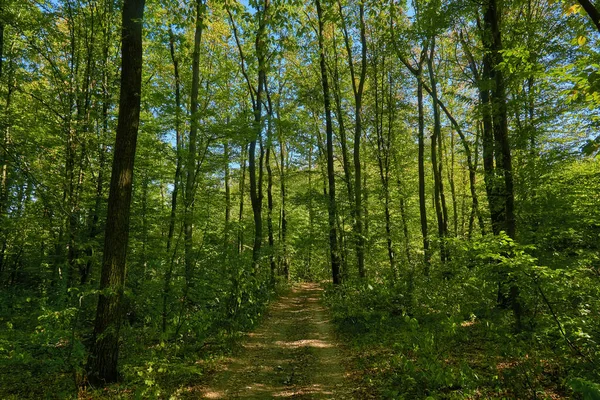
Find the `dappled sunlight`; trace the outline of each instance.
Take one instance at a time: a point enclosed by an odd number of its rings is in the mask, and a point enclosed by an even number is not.
[[[305,347],[328,348],[333,347],[332,344],[321,340],[309,339],[304,339],[291,342],[287,342],[279,341],[275,342],[275,345],[283,347],[292,348]]]
[[[249,333],[238,354],[228,361],[227,367],[216,373],[213,380],[201,391],[203,398],[214,399],[246,398],[251,399],[282,398],[352,398],[349,394],[341,394],[346,386],[344,382],[348,375],[342,365],[343,358],[333,335],[329,316],[320,299],[321,290],[317,285],[304,283],[293,288],[290,293],[271,306],[263,323],[255,332]]]

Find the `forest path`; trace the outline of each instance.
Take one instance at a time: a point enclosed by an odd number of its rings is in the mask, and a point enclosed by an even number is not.
[[[281,398],[308,399],[352,399],[350,386],[343,363],[344,355],[335,338],[328,310],[323,306],[321,298],[322,290],[318,284],[303,283],[294,286],[290,292],[269,307],[269,311],[260,327],[248,335],[242,345],[242,349],[208,381],[201,393],[201,398],[214,399],[258,399]]]

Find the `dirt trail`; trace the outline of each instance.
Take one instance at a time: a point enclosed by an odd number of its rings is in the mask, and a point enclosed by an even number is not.
[[[308,399],[352,399],[350,385],[346,379],[342,351],[336,342],[327,311],[322,304],[320,297],[323,290],[316,284],[304,283],[293,288],[290,293],[271,306],[267,315],[261,326],[244,340],[243,347],[207,384],[202,391],[201,398],[216,399],[258,399],[281,398]]]

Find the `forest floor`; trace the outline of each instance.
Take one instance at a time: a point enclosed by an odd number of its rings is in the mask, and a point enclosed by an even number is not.
[[[322,302],[322,290],[317,283],[303,283],[294,286],[287,294],[271,305],[263,322],[255,331],[249,333],[238,350],[216,370],[213,376],[200,388],[196,388],[202,398],[213,399],[229,399],[233,398],[248,399],[282,398],[313,399],[352,398],[350,379],[345,364],[347,357],[336,339],[328,311]]]

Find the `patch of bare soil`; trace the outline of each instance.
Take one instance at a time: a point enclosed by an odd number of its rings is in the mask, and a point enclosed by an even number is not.
[[[249,334],[238,354],[222,367],[200,391],[200,397],[208,399],[258,399],[281,398],[308,399],[352,399],[352,393],[350,381],[344,367],[344,353],[336,341],[328,312],[321,302],[321,289],[317,284],[303,283],[294,287],[289,294],[273,304],[261,326],[255,331]]]

